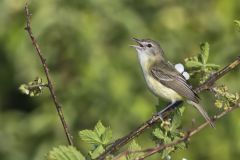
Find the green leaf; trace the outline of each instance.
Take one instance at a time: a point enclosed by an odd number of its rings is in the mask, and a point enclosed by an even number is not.
[[[79,135],[82,140],[90,144],[94,144],[94,145],[98,144],[101,145],[102,143],[101,139],[100,138],[97,133],[91,130],[83,130],[79,132]]]
[[[85,158],[75,147],[71,146],[60,146],[56,148],[54,148],[48,153],[46,159],[49,160],[85,160]]]
[[[29,84],[24,84],[20,85],[19,90],[24,94],[28,95],[32,97],[35,96],[39,96],[42,92],[43,88],[47,86],[47,84],[43,83],[41,78],[38,77],[34,79],[35,80],[28,83]]]
[[[99,121],[94,128],[94,130],[84,130],[79,132],[79,135],[82,140],[88,143],[95,145],[105,145],[109,143],[112,139],[112,130],[109,128],[107,128]]]
[[[186,143],[182,142],[180,143],[175,146],[179,149],[183,149],[182,150],[186,149],[187,146]]]
[[[30,92],[27,85],[26,84],[22,84],[21,86],[20,84],[19,90],[24,94],[29,95],[29,91]]]
[[[141,149],[141,147],[134,139],[131,144],[129,146],[128,150],[131,151],[140,151]],[[134,160],[142,156],[144,154],[140,152],[134,152],[136,153],[131,153],[127,155],[127,160]]]
[[[106,145],[111,142],[112,138],[112,130],[110,128],[106,128],[104,133],[103,133],[101,137],[102,141],[103,144]]]
[[[137,151],[141,150],[141,146],[135,141],[137,140],[133,140],[130,144],[128,149],[131,151]]]
[[[107,127],[103,126],[104,125],[100,122],[102,121],[98,121],[94,129],[95,133],[97,133],[97,134],[99,137],[105,132],[106,128]]]
[[[96,158],[105,151],[104,147],[102,145],[98,145],[100,146],[97,146],[94,150],[89,152],[90,155],[92,159],[95,159]]]
[[[166,136],[164,138],[164,143],[167,144],[172,142],[171,138]]]
[[[172,147],[167,147],[169,148],[165,148],[162,152],[162,159],[165,159],[173,150],[174,152],[174,148]]]
[[[88,143],[93,145],[93,149],[87,153],[91,156],[92,159],[98,158],[97,157],[106,150],[105,149],[104,147],[112,140],[112,130],[108,127],[107,129],[100,121],[95,125],[94,130],[83,130],[79,132],[79,135],[82,140]]]
[[[173,117],[171,125],[171,130],[173,131],[177,129],[179,126],[180,128],[181,122],[181,113],[177,112],[176,112]]]
[[[156,128],[156,130],[155,128],[153,132],[152,132],[155,137],[161,140],[165,138],[165,136],[163,132],[163,131],[158,128]]]
[[[179,107],[177,111],[179,112],[181,116],[182,116],[185,110],[185,106],[184,105],[180,107]]]
[[[201,55],[202,63],[205,64],[207,63],[209,55],[209,46],[208,42],[204,42],[206,43],[202,43],[200,46],[201,51]]]
[[[214,70],[216,70],[220,68],[220,66],[215,64],[206,64],[205,66],[210,68]]]
[[[187,145],[188,144],[184,141],[174,146],[178,149],[186,149]],[[176,137],[173,139],[173,141],[177,141],[181,138],[177,137]]]
[[[240,32],[240,21],[239,20],[235,20],[234,22]]]
[[[186,61],[185,64],[186,67],[189,68],[201,68],[203,64],[197,61]]]
[[[218,108],[222,109],[223,108],[225,110],[229,109],[230,106],[237,103],[239,100],[239,94],[237,93],[234,94],[229,92],[228,89],[228,87],[224,85],[220,86],[218,86],[214,88],[214,89],[217,99],[215,102],[215,106]]]

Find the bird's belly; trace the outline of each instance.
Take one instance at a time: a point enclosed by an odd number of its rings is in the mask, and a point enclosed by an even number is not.
[[[148,77],[146,80],[147,84],[149,88],[156,96],[164,98],[164,99],[173,101],[182,100],[183,98],[178,93],[171,89],[165,86],[152,77]]]

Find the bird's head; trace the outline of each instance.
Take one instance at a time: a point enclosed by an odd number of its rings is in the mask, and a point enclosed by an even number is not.
[[[164,53],[160,45],[160,44],[153,40],[149,39],[143,39],[131,38],[138,44],[136,45],[131,45],[129,46],[134,47],[137,51],[139,56],[142,57],[142,56],[152,59],[152,58],[160,60],[163,60],[164,58]]]

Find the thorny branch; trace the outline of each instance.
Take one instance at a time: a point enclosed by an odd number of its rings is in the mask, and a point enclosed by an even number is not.
[[[167,144],[159,145],[159,146],[147,149],[138,151],[126,151],[118,155],[114,160],[117,160],[124,156],[126,156],[132,153],[141,152],[146,153],[143,156],[138,158],[138,160],[142,160],[150,156],[167,148],[170,147],[176,146],[176,145],[189,140],[189,138],[196,134],[206,127],[207,125],[208,127],[208,122],[205,122],[203,123],[197,127],[186,132],[184,136],[181,138],[172,142]],[[240,104],[238,101],[238,103],[226,110],[217,115],[216,114],[212,120],[215,121],[221,118],[226,115],[226,114],[231,112],[235,110],[240,108]]]
[[[27,32],[30,38],[38,56],[39,57],[42,64],[43,70],[44,68],[45,75],[47,79],[47,86],[51,95],[53,101],[57,111],[62,124],[68,141],[69,145],[73,145],[73,142],[72,137],[69,130],[63,114],[61,105],[59,103],[57,100],[57,99],[54,88],[51,81],[48,67],[46,63],[46,59],[44,58],[42,54],[39,46],[34,36],[33,35],[30,22],[31,17],[31,13],[29,12],[28,3],[26,3],[25,7],[26,21],[26,25],[25,29]]]
[[[137,128],[125,136],[117,140],[103,152],[100,156],[95,159],[100,160],[104,160],[107,155],[112,153],[122,147],[130,141],[141,134],[142,133],[147,129],[154,125],[155,123],[159,121],[159,117],[157,116],[152,116],[152,118],[148,120]],[[216,81],[222,77],[227,73],[237,67],[240,63],[240,56],[238,56],[234,61],[222,69],[210,76],[205,82],[194,89],[196,93],[199,93],[205,90],[209,90],[213,86]],[[176,107],[180,105],[181,104],[176,104],[172,109],[168,110],[164,113],[163,113],[162,117],[165,119]],[[205,124],[205,123],[199,127],[203,127],[200,130],[205,127],[207,123]],[[161,150],[165,149],[163,148],[164,149],[159,149]]]

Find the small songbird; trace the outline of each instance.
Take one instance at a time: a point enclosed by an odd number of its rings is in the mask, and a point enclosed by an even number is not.
[[[202,115],[211,126],[214,127],[214,123],[212,121],[209,117],[207,113],[199,103],[199,97],[189,85],[183,75],[176,70],[172,64],[167,61],[164,56],[164,53],[159,43],[149,39],[144,39],[138,40],[140,39],[132,38],[139,45],[130,45],[137,50],[138,57],[144,76],[146,82],[149,88],[157,97],[161,97],[172,102],[165,109],[158,113],[161,119],[161,114],[172,106],[174,103],[179,102],[186,100],[190,104],[194,106]]]

